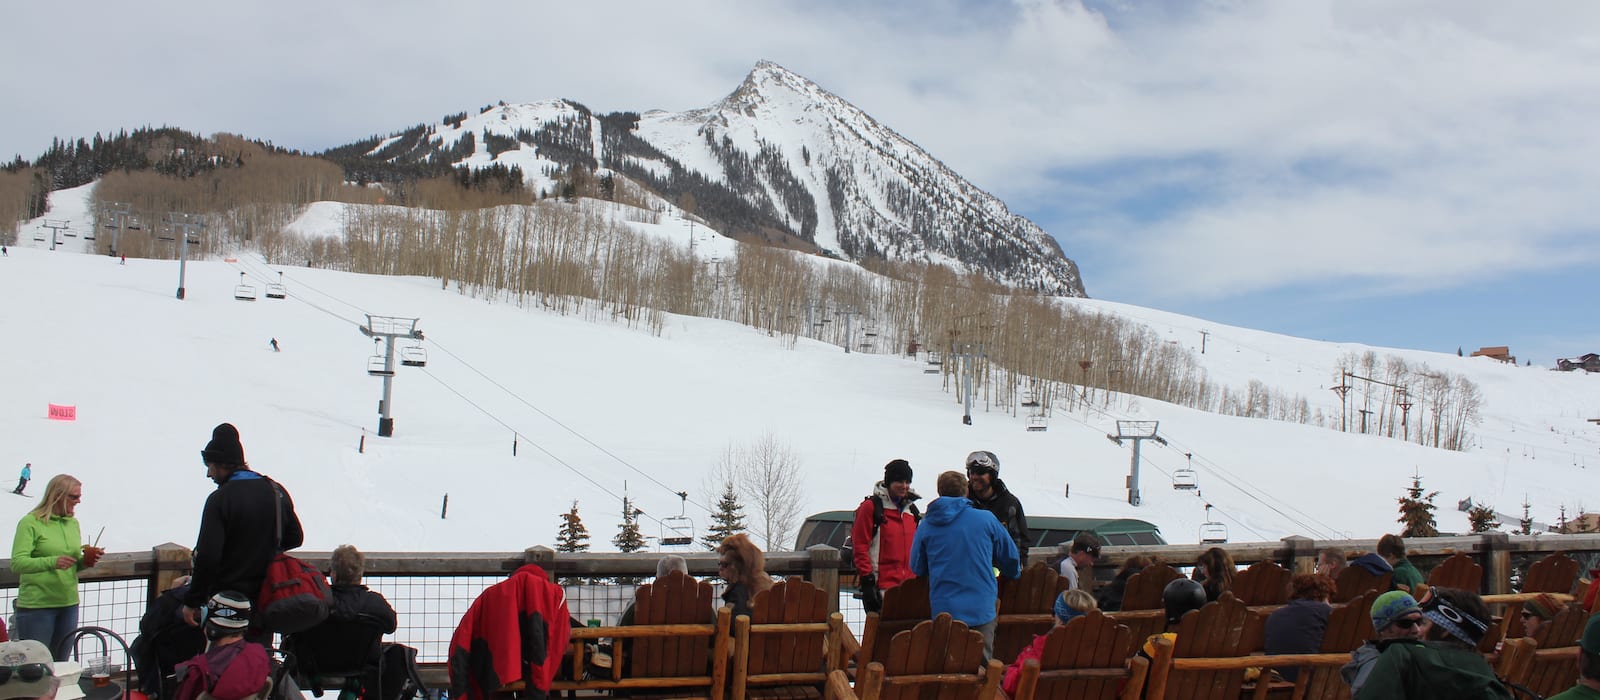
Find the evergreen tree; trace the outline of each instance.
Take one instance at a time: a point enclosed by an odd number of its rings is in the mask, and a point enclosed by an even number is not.
[[[1420,475],[1414,473],[1412,486],[1407,488],[1407,496],[1398,499],[1400,516],[1396,521],[1404,525],[1401,536],[1406,538],[1415,537],[1434,537],[1439,535],[1433,512],[1436,508],[1432,500],[1439,494],[1436,490],[1425,495],[1420,483]]]
[[[1519,521],[1518,534],[1528,535],[1532,533],[1533,520],[1531,516],[1531,504],[1527,502],[1525,496],[1525,500],[1522,506],[1523,512],[1523,516]]]
[[[712,515],[712,523],[707,533],[702,539],[702,543],[710,550],[714,549],[725,539],[731,535],[746,531],[744,507],[739,501],[734,481],[730,478],[723,482],[723,488]]]
[[[1491,506],[1479,504],[1469,509],[1468,515],[1472,533],[1482,533],[1494,531],[1502,525],[1495,518],[1495,512]]]
[[[578,510],[578,501],[575,499],[569,512],[561,516],[562,523],[558,531],[556,548],[557,552],[571,553],[588,551],[590,546],[588,542],[590,536],[586,527],[582,522]]]
[[[556,548],[557,552],[572,553],[588,551],[590,546],[588,542],[590,536],[578,512],[578,501],[574,500],[570,512],[561,515],[562,523],[558,531]],[[587,579],[580,577],[561,577],[559,583],[566,585],[589,583]]]
[[[638,517],[641,512],[632,505],[631,498],[625,495],[623,502],[622,522],[619,526],[619,531],[612,541],[621,553],[630,553],[645,549],[647,544],[638,524]],[[615,578],[615,582],[621,584],[638,584],[643,579],[633,576],[620,576]]]
[[[1564,534],[1568,533],[1568,528],[1569,522],[1566,513],[1565,505],[1563,503],[1560,507],[1558,521],[1556,531]]]

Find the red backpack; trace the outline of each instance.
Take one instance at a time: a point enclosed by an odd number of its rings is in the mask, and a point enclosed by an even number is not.
[[[291,634],[312,628],[328,618],[331,590],[325,577],[318,569],[280,550],[269,564],[254,608],[252,623],[265,630],[282,634]],[[281,519],[283,496],[282,487],[275,482],[270,482],[275,492],[278,507],[275,511],[277,534],[281,545],[282,528]]]
[[[282,634],[291,634],[312,628],[328,618],[331,590],[323,574],[314,567],[286,553],[278,553],[268,567],[252,621],[265,630]]]

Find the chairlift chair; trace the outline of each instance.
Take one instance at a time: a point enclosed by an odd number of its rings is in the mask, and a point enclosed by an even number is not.
[[[1048,426],[1046,417],[1042,415],[1028,416],[1027,432],[1041,432],[1046,431]]]
[[[41,229],[35,231],[34,240],[37,242],[45,242],[46,238]]]
[[[426,366],[427,356],[424,348],[419,344],[402,348],[401,353],[401,364],[410,367],[422,367]]]
[[[1179,468],[1172,473],[1173,488],[1181,490],[1192,490],[1197,489],[1197,474],[1193,469],[1187,468]]]
[[[1210,514],[1212,506],[1209,504],[1205,505],[1207,521],[1202,523],[1199,529],[1199,544],[1222,544],[1228,542],[1228,531],[1226,525],[1218,521],[1212,520]]]
[[[245,273],[240,271],[240,283],[235,287],[234,296],[235,300],[248,301],[253,301],[257,300],[257,293],[255,287],[245,283]]]
[[[388,368],[385,357],[382,353],[377,353],[369,358],[368,365],[368,374],[373,376],[388,377],[394,375],[394,371]],[[375,347],[383,341],[375,339]]]
[[[286,298],[286,290],[282,282],[282,271],[278,272],[279,277],[278,281],[273,283],[269,283],[266,288],[266,296],[270,299],[282,299]]]
[[[675,516],[668,516],[660,519],[660,536],[658,540],[660,551],[687,550],[693,546],[695,539],[694,523],[683,511],[686,506],[687,492],[678,492],[681,502],[680,514]]]

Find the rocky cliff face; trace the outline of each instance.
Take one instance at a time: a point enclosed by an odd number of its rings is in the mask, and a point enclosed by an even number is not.
[[[562,100],[488,107],[475,115],[460,114],[359,146],[364,158],[394,163],[443,162],[465,167],[516,166],[536,187],[554,186],[550,178],[572,170],[613,170],[651,187],[670,203],[693,202],[696,214],[724,233],[740,238],[805,248],[853,261],[880,259],[937,263],[965,272],[975,272],[1003,285],[1057,295],[1086,296],[1076,265],[1043,230],[958,175],[915,144],[814,83],[771,62],[761,62],[735,91],[714,105],[690,112],[595,115],[582,105]]]

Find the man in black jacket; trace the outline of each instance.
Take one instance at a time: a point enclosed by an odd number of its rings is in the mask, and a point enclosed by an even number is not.
[[[998,458],[990,451],[978,451],[969,454],[966,461],[969,500],[979,509],[991,512],[1007,530],[1016,545],[1022,569],[1026,569],[1028,549],[1032,539],[1028,529],[1023,509],[1019,501],[998,477]]]
[[[288,493],[274,482],[251,470],[245,460],[237,429],[227,422],[214,428],[212,439],[201,453],[209,476],[218,486],[205,503],[194,558],[194,569],[189,591],[184,598],[183,617],[192,627],[200,624],[199,607],[215,593],[228,590],[243,592],[252,598],[259,593],[269,564],[277,553],[299,547],[303,542],[303,531]]]

